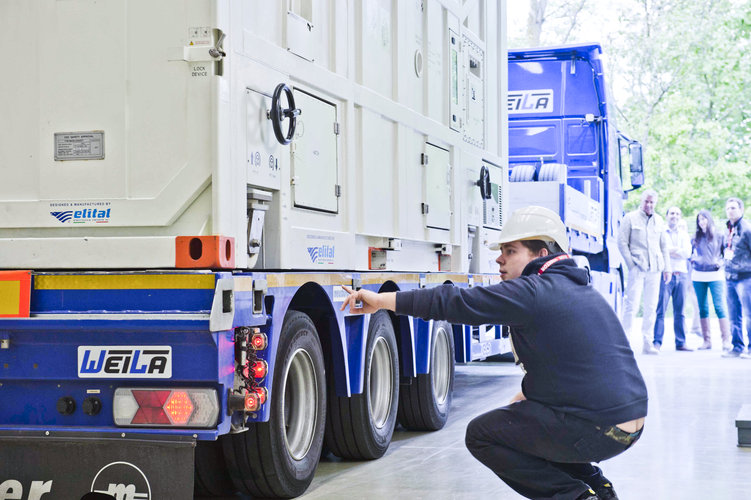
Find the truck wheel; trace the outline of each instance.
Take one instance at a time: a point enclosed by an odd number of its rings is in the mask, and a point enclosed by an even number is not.
[[[235,493],[236,489],[231,480],[228,473],[221,443],[218,441],[197,441],[194,456],[194,482],[195,494],[198,496],[228,496]]]
[[[434,431],[442,428],[447,420],[451,404],[455,369],[454,362],[454,344],[452,328],[450,324],[444,321],[436,321],[433,326],[431,347],[430,370],[428,374],[420,374],[412,379],[410,384],[401,388],[398,417],[400,423],[406,428],[412,430]]]
[[[326,432],[326,444],[330,451],[339,457],[351,459],[375,459],[383,456],[390,444],[396,421],[399,388],[398,353],[394,330],[389,314],[385,311],[379,311],[371,316],[369,325],[365,359],[363,393],[345,397],[338,397],[333,390],[333,376],[329,381],[329,409]]]
[[[270,417],[268,422],[251,424],[246,432],[232,435],[225,442],[225,455],[232,480],[240,491],[255,497],[288,498],[299,496],[306,490],[312,480],[321,455],[325,422],[326,387],[322,348],[314,324],[305,313],[290,310],[285,317],[279,341],[270,396]]]

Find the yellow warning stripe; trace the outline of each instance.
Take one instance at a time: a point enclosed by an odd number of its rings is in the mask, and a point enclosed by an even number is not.
[[[407,273],[361,273],[361,283],[364,285],[377,284],[381,284],[387,281],[394,281],[401,284],[406,283],[419,283],[419,274]]]
[[[431,284],[438,283],[442,284],[448,281],[455,283],[468,283],[468,276],[465,274],[441,273],[431,273],[426,275],[426,282]]]
[[[290,287],[299,287],[309,282],[313,282],[323,286],[332,285],[338,285],[342,284],[351,285],[352,277],[350,274],[331,273],[322,273],[320,274],[313,273],[309,274],[267,274],[266,279],[269,288]]]
[[[211,274],[198,275],[194,274],[170,274],[154,275],[38,275],[34,276],[34,288],[38,290],[75,290],[98,289],[106,290],[117,289],[215,289],[215,276]]]

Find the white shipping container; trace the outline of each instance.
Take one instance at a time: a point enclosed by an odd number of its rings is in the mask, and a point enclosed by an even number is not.
[[[3,268],[30,269],[205,268],[494,272],[493,261],[471,262],[479,241],[503,225],[502,200],[507,189],[506,67],[504,0],[443,1],[439,0],[245,0],[138,0],[99,2],[92,0],[5,0],[0,3],[0,46],[5,48],[7,70],[0,82],[0,245]],[[280,134],[292,140],[282,145],[274,133],[272,108],[299,110],[294,131],[289,131],[290,117],[280,121]],[[491,210],[476,184],[483,166],[491,171],[496,207]],[[287,85],[277,100],[273,97],[280,84]],[[23,40],[24,50],[9,50]]]

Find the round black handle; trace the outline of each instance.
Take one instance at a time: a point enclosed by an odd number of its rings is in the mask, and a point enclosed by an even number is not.
[[[75,412],[76,405],[75,401],[70,397],[66,396],[62,397],[57,401],[56,408],[59,413],[63,415],[70,415]]]
[[[490,199],[492,195],[491,192],[491,186],[490,179],[489,170],[484,164],[480,170],[480,176],[479,180],[475,183],[480,189],[482,199]]]
[[[94,397],[89,397],[83,401],[82,408],[85,414],[92,416],[97,415],[101,411],[102,407],[102,403],[98,398]]]
[[[275,136],[280,144],[285,145],[290,143],[294,135],[296,127],[296,117],[301,114],[301,110],[295,107],[293,92],[286,84],[280,83],[275,89],[272,98],[270,114],[269,118],[271,119]],[[282,93],[286,95],[289,108],[282,108],[280,100]],[[290,121],[286,136],[282,130],[282,122],[289,117]]]

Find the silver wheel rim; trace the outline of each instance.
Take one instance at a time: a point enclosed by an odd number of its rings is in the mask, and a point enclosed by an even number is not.
[[[291,457],[296,460],[302,460],[307,454],[312,444],[318,415],[317,402],[318,398],[317,389],[317,378],[312,360],[308,352],[303,349],[299,349],[295,351],[285,369],[282,399],[283,403],[282,413],[286,447]]]
[[[393,365],[392,354],[386,341],[383,337],[379,337],[376,341],[373,350],[370,369],[368,386],[369,390],[368,396],[370,403],[370,416],[375,426],[380,429],[386,424],[389,416],[392,404],[393,370]]]
[[[450,365],[451,361],[449,358],[450,352],[448,334],[445,328],[441,326],[436,329],[435,342],[433,349],[433,364],[431,374],[433,395],[437,405],[443,405],[448,397],[450,382]]]

